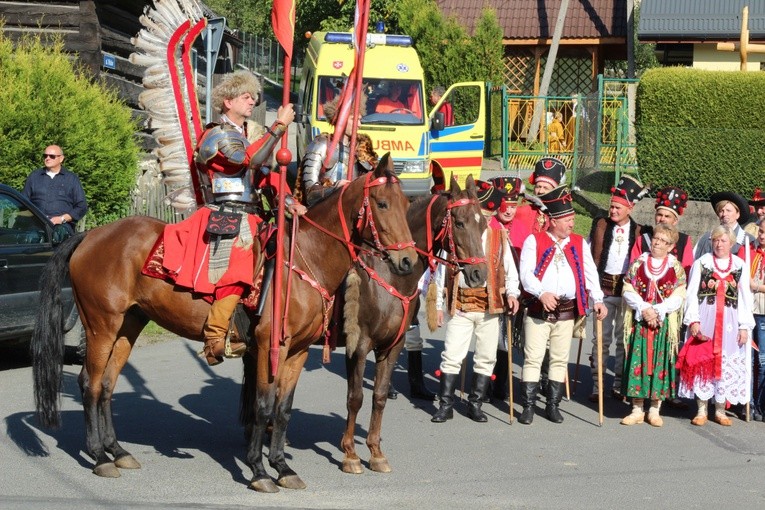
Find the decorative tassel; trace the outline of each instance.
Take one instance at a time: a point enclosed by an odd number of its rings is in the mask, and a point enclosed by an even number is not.
[[[428,286],[425,303],[426,305],[426,313],[428,328],[432,332],[438,329],[438,325],[436,305],[437,291],[435,281],[431,280]]]

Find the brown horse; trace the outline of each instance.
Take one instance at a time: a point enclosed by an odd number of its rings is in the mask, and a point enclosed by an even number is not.
[[[112,422],[111,399],[117,379],[141,330],[151,320],[179,336],[201,341],[210,304],[167,282],[140,274],[143,265],[165,223],[145,217],[130,217],[76,236],[62,244],[43,273],[43,300],[32,345],[36,408],[44,426],[57,426],[60,420],[58,396],[61,386],[63,342],[59,283],[68,270],[80,315],[87,336],[86,357],[79,379],[85,414],[87,451],[95,460],[94,474],[110,477],[120,476],[117,468],[140,468],[140,464],[118,443]],[[284,433],[290,414],[294,389],[306,358],[309,345],[322,334],[331,296],[336,292],[360,249],[359,244],[375,244],[394,273],[410,274],[416,259],[405,214],[409,204],[392,172],[392,162],[386,154],[376,171],[358,179],[311,210],[299,223],[294,248],[295,255],[281,291],[287,305],[284,339],[278,349],[278,371],[273,378],[269,359],[272,291],[268,296],[265,313],[255,325],[250,351],[257,376],[255,422],[249,442],[247,459],[254,473],[250,486],[258,491],[279,491],[263,466],[262,450],[267,421],[275,423],[268,460],[278,473],[277,482],[284,487],[301,488],[306,486],[284,460]]]
[[[348,416],[341,446],[344,452],[343,471],[350,473],[362,473],[361,463],[355,451],[354,436],[357,415],[363,400],[362,383],[367,354],[374,350],[376,363],[373,404],[367,444],[371,452],[370,466],[374,471],[387,472],[391,470],[387,460],[380,448],[380,434],[384,409],[393,368],[403,346],[403,335],[416,313],[419,302],[418,281],[431,262],[439,258],[437,254],[442,250],[449,252],[449,260],[440,260],[451,267],[461,269],[469,286],[481,286],[485,281],[487,273],[481,236],[487,225],[478,205],[474,180],[470,175],[465,191],[453,179],[449,193],[425,197],[414,202],[407,213],[407,221],[411,231],[420,255],[410,275],[394,274],[382,261],[366,256],[362,256],[346,281],[344,319],[344,330],[338,337],[340,344],[344,333],[346,340],[346,361],[348,393],[347,402]],[[251,409],[253,377],[246,369],[242,390],[242,420],[248,428],[253,418],[246,410]]]
[[[452,270],[462,270],[467,285],[474,287],[484,285],[488,270],[484,258],[482,235],[487,225],[479,207],[473,177],[469,176],[463,191],[453,178],[449,194],[420,198],[412,204],[407,214],[407,220],[417,246],[424,248],[411,275],[396,275],[372,257],[363,257],[354,272],[359,273],[358,302],[364,304],[363,308],[353,305],[353,299],[347,299],[345,313],[347,388],[347,419],[341,447],[345,454],[342,465],[344,473],[362,473],[361,462],[355,450],[354,433],[358,414],[363,402],[363,381],[367,355],[374,350],[376,365],[371,416],[366,443],[371,455],[369,466],[373,471],[388,472],[392,470],[380,447],[382,420],[392,373],[404,344],[403,337],[419,308],[418,282],[433,257],[443,250],[449,253],[447,264]],[[382,285],[389,284],[396,290],[392,293]],[[386,312],[378,314],[369,313],[371,308]],[[354,293],[349,285],[346,294]]]

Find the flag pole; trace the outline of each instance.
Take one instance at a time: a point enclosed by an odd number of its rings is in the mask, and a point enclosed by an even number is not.
[[[356,49],[357,53],[354,68],[359,70],[355,74],[355,82],[354,86],[356,93],[353,102],[352,131],[349,149],[349,160],[346,179],[351,180],[353,177],[353,170],[355,162],[355,152],[361,97],[364,92],[362,89],[363,79],[363,75],[368,27],[368,23],[371,0],[358,0],[357,5],[359,9],[359,18],[355,35],[357,39]]]

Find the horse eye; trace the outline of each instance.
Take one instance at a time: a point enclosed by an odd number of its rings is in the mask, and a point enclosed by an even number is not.
[[[465,223],[462,221],[455,221],[455,225],[456,227],[461,229],[465,228]]]
[[[380,209],[388,209],[388,203],[385,201],[378,201],[377,203],[377,207]]]

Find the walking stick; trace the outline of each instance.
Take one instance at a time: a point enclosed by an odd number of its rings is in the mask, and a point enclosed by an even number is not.
[[[598,354],[597,367],[598,393],[599,419],[599,426],[602,426],[604,421],[603,408],[603,373],[602,348],[603,344],[602,331],[602,319],[596,319],[596,327],[597,349]]]
[[[577,388],[579,368],[582,350],[583,341],[584,335],[584,327],[579,328],[580,332],[579,337],[579,342],[575,369],[573,385],[573,391],[575,394]]]
[[[514,315],[506,316],[507,322],[507,335],[508,369],[508,382],[509,404],[509,424],[512,425],[514,416],[513,415],[514,411],[513,392],[513,376],[512,335],[512,323]]]
[[[460,371],[460,400],[463,401],[465,400],[464,392],[465,384],[466,370],[466,366],[465,359],[462,360]]]

